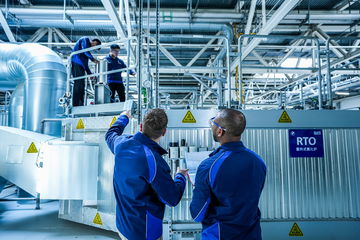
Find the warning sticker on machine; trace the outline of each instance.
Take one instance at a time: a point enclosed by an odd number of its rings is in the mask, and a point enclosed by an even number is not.
[[[76,129],[84,129],[84,124],[82,119],[80,119],[77,124]]]
[[[99,213],[96,213],[95,218],[94,216],[93,223],[95,224],[102,225],[102,221]]]
[[[289,233],[289,236],[304,236],[300,228],[297,224],[298,223],[294,223]]]
[[[110,122],[110,127],[112,127],[112,125],[116,122],[117,118],[114,116],[112,119],[111,124]]]
[[[38,153],[38,151],[34,143],[35,142],[32,142],[29,147],[27,151],[27,153]]]
[[[280,123],[292,123],[292,121],[290,117],[286,111],[283,111],[283,112],[278,121]]]
[[[191,112],[192,111],[187,111],[187,112],[182,121],[182,123],[196,123],[196,119],[195,118]]]

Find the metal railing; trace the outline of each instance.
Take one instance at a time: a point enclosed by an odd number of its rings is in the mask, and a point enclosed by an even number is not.
[[[129,37],[131,38],[126,38],[114,41],[97,46],[92,47],[73,52],[69,55],[68,59],[67,70],[67,77],[66,90],[65,97],[70,98],[72,97],[71,90],[71,85],[74,81],[82,79],[86,79],[114,73],[126,71],[127,72],[126,85],[126,97],[129,98],[129,70],[138,68],[138,57],[133,57],[131,49],[132,45],[136,45],[137,41],[136,37]],[[71,77],[72,57],[77,54],[100,49],[104,47],[110,46],[113,44],[125,45],[127,49],[127,68],[124,68],[116,70],[102,72],[86,75],[79,77]],[[71,104],[68,104],[66,108],[66,115],[70,113]],[[130,66],[131,62],[131,58],[135,59],[135,64]],[[140,97],[140,91],[139,94]]]
[[[229,100],[227,104],[229,108],[230,107],[231,101],[231,78],[230,57],[230,53],[231,47],[229,39],[225,36],[220,36],[216,35],[212,36],[204,35],[185,35],[187,36],[175,34],[171,35],[164,34],[162,37],[181,39],[219,39],[224,41],[224,44],[218,46],[224,46],[226,50],[226,67],[211,67],[211,69],[214,69],[218,71],[225,70],[227,70],[226,77],[228,96]],[[192,68],[196,68],[198,67],[190,66],[184,66],[180,65],[182,66],[174,66],[168,67],[166,68],[173,69],[175,73],[178,69],[185,73],[185,75],[189,73]],[[157,96],[158,95],[150,94],[153,102],[154,100],[153,98]],[[155,89],[155,93],[159,91],[155,88],[158,88],[157,83],[156,85],[154,85]],[[153,78],[150,78],[151,84],[152,87],[153,85]],[[199,47],[206,47],[206,44],[202,45],[199,45]],[[202,67],[201,68],[210,68],[206,66]],[[199,81],[201,85],[205,84],[200,81]],[[214,47],[212,44],[211,47],[209,45],[208,48]],[[163,47],[163,44],[159,44],[159,45]],[[193,45],[190,46],[194,47]],[[194,78],[197,80],[199,79]],[[172,44],[167,44],[170,45]],[[155,46],[158,47],[160,46]]]
[[[271,35],[251,35],[247,34],[241,35],[238,39],[238,53],[239,61],[238,65],[239,69],[239,93],[238,108],[242,109],[246,106],[246,102],[243,103],[243,61],[246,59],[242,57],[243,49],[243,39],[246,38],[269,39],[278,39],[299,40],[312,41],[315,45],[315,49],[318,51],[312,51],[313,59],[313,64],[318,63],[310,68],[302,68],[294,67],[296,68],[291,68],[276,66],[254,66],[254,73],[256,69],[265,69],[270,72],[274,72],[281,73],[280,69],[281,70],[293,71],[297,70],[301,70],[313,72],[317,72],[318,98],[318,105],[319,109],[323,109],[323,95],[322,76],[321,69],[320,48],[320,44],[319,39],[314,37],[300,36]],[[292,85],[296,85],[303,81],[302,79],[282,85],[277,89],[269,91],[260,95],[253,97],[251,101],[258,99],[276,91],[280,91],[285,88],[285,89]]]
[[[330,47],[331,42],[337,42],[340,40],[344,41],[349,40],[360,40],[360,37],[331,37],[327,39],[326,44],[326,51],[327,71],[326,84],[328,105],[333,108],[333,86],[332,77],[331,75],[333,71],[340,71],[346,75],[360,75],[360,62],[358,68],[332,68],[332,65],[335,65],[345,63],[354,58],[360,58],[360,50],[356,50],[357,46],[335,46],[336,48],[333,46]],[[342,48],[344,49],[346,48],[350,48],[350,49],[354,48],[354,51],[349,52],[343,51],[345,53],[343,58],[340,58],[334,62],[330,62],[330,55],[332,51],[333,53],[335,48],[337,50]]]

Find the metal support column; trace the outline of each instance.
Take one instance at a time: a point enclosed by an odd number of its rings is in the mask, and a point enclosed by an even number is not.
[[[141,91],[142,85],[141,87],[142,79],[142,16],[143,4],[143,0],[140,0],[139,5],[139,17],[138,19],[139,23],[138,42],[138,46],[137,50],[138,54],[138,66],[137,77],[138,97],[137,105],[138,119],[139,124],[141,121],[142,101],[141,96]]]
[[[155,67],[156,67],[155,74],[156,74],[154,84],[154,107],[157,108],[159,107],[160,98],[159,93],[159,67],[160,63],[159,48],[159,30],[160,32],[159,26],[160,4],[160,0],[156,0],[156,48]]]

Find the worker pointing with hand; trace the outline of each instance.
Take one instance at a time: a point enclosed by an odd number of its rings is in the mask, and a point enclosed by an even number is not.
[[[134,135],[122,134],[131,117],[129,112],[123,112],[117,120],[108,131],[105,136],[108,146],[115,156],[114,177],[113,181],[116,200],[117,205],[116,210],[116,223],[121,239],[138,240],[158,240],[162,235],[162,224],[164,215],[165,205],[172,206],[176,206],[182,198],[186,183],[187,170],[179,170],[173,180],[170,174],[170,169],[167,163],[162,157],[166,152],[159,144],[161,138],[165,135],[168,121],[165,111],[161,109],[153,109],[146,113],[140,127],[140,131]]]

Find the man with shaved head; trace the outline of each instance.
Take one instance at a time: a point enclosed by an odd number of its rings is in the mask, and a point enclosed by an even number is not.
[[[241,136],[245,129],[246,125],[246,118],[242,112],[232,109],[223,109],[218,112],[215,117],[211,118],[209,122],[213,135],[215,141],[220,143],[220,147],[210,154],[208,159],[204,160],[197,169],[193,199],[190,206],[191,214],[195,221],[201,222],[203,227],[202,236],[202,240],[226,239],[227,240],[261,240],[260,215],[260,211],[258,207],[259,199],[264,185],[266,174],[266,165],[260,156],[245,147],[241,140]]]

